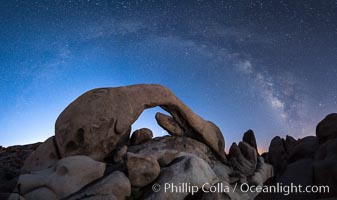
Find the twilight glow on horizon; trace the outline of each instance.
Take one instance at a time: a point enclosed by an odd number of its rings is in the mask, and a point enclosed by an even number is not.
[[[157,83],[167,86],[186,104],[196,113],[218,125],[224,135],[227,149],[234,142],[240,141],[244,132],[249,129],[254,130],[259,148],[264,150],[268,149],[270,141],[276,135],[283,137],[287,134],[297,138],[315,134],[315,128],[318,122],[328,114],[337,111],[337,4],[336,0],[318,1],[313,0],[255,1],[238,0],[218,1],[141,0],[127,1],[72,0],[68,1],[31,1],[18,0],[14,1],[2,1],[0,7],[0,77],[0,145],[5,146],[41,142],[54,134],[54,122],[65,107],[85,91],[99,87],[113,87],[144,83]],[[154,116],[159,107],[145,111],[133,126],[133,130],[144,127],[150,128],[156,136],[166,134],[156,123]]]

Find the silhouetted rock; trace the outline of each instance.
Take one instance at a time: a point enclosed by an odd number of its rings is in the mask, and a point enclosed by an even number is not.
[[[288,162],[291,163],[301,159],[305,159],[308,158],[313,159],[318,148],[319,148],[319,144],[317,138],[314,136],[308,136],[299,140],[298,144],[294,147],[293,148],[291,152],[289,153]]]
[[[288,165],[282,176],[277,180],[277,182],[281,182],[285,185],[289,185],[292,183],[296,185],[300,184],[304,186],[313,185],[313,160],[311,159],[302,159]]]
[[[147,128],[144,128],[134,131],[130,139],[130,144],[132,145],[136,145],[147,142],[148,141],[152,139],[153,135],[152,131],[149,129]]]
[[[317,160],[337,160],[337,138],[329,140],[323,144],[320,145],[316,153],[315,158]]]
[[[318,185],[328,185],[330,190],[329,193],[321,193],[320,196],[323,197],[337,197],[337,142],[337,138],[334,139],[331,139],[320,145],[320,146],[316,153],[315,158],[316,159],[314,165],[314,176],[315,184]]]
[[[296,162],[289,164],[283,174],[277,178],[274,182],[274,186],[277,187],[277,185],[281,186],[281,184],[283,188],[289,188],[289,189],[282,189],[284,190],[279,192],[265,193],[260,193],[256,198],[256,200],[267,200],[271,199],[282,200],[298,200],[302,199],[311,200],[316,200],[318,196],[314,193],[305,192],[296,192],[300,183],[302,191],[304,191],[307,186],[311,186],[315,185],[313,177],[313,159],[303,159]],[[290,189],[292,187],[294,189]]]
[[[332,113],[328,115],[320,122],[319,123],[316,128],[316,135],[318,139],[319,142],[322,143],[326,142],[328,140],[335,138],[337,138],[337,113]]]
[[[318,195],[321,197],[337,197],[337,160],[333,159],[329,159],[325,160],[317,160],[314,164],[314,180],[315,185],[322,186],[329,186],[329,192],[325,192],[325,193],[322,192]]]
[[[295,146],[296,146],[297,142],[292,136],[287,135],[285,141],[285,150],[288,154],[292,151]]]
[[[268,153],[266,161],[272,165],[274,169],[275,174],[279,174],[278,173],[283,171],[285,168],[287,164],[286,155],[286,151],[284,145],[284,140],[282,139],[278,136],[277,136],[273,138],[270,144]]]
[[[296,185],[300,184],[304,187],[309,186],[329,186],[329,192],[311,193],[293,193],[287,196],[285,199],[313,199],[330,198],[334,199],[337,195],[337,148],[337,114],[334,113],[327,116],[317,125],[316,132],[317,137],[313,136],[308,136],[298,140],[296,140],[290,136],[287,136],[285,141],[279,137],[275,137],[272,141],[267,154],[266,158],[274,167],[275,172],[274,183],[282,182],[285,185],[295,184]],[[270,195],[262,194],[264,195],[259,195],[257,199],[262,199],[271,198],[275,199],[283,197],[276,194]]]
[[[256,152],[258,152],[256,140],[253,130],[249,129],[251,130],[246,131],[243,136],[242,141],[247,143],[254,148],[255,148]]]

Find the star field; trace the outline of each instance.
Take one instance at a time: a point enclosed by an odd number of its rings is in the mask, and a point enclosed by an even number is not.
[[[263,149],[267,149],[270,140],[276,135],[284,136],[288,134],[298,137],[315,134],[315,125],[326,115],[337,110],[337,0],[319,1],[245,1],[172,1],[99,1],[93,0],[81,1],[77,0],[63,1],[3,1],[0,6],[0,25],[1,29],[0,42],[0,103],[1,107],[0,120],[0,145],[12,145],[41,141],[54,134],[54,123],[57,117],[68,104],[84,92],[95,87],[110,87],[141,83],[159,83],[170,87],[180,99],[204,118],[215,122],[223,132],[227,148],[233,142],[241,140],[242,134],[248,129],[254,129],[259,146]],[[159,109],[152,109],[144,113],[132,128],[150,127],[156,136],[165,133],[155,124],[154,113]]]

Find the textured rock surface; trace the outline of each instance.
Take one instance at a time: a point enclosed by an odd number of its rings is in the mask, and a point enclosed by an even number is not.
[[[41,143],[34,143],[36,144],[23,145],[9,146],[11,147],[4,148],[0,146],[0,193],[11,193],[16,185],[16,180],[19,175],[20,175],[22,167],[24,166],[25,160]]]
[[[157,184],[164,188],[165,183],[171,183],[175,185],[178,185],[182,183],[189,183],[198,187],[201,188],[203,184],[208,183],[211,185],[215,184],[218,180],[215,174],[208,164],[203,160],[196,156],[192,155],[188,155],[184,154],[186,155],[177,158],[167,167],[163,168],[160,175],[156,181]],[[166,191],[163,189],[156,193],[150,191],[146,193],[144,199],[184,199],[190,192],[174,192],[174,190],[167,189]]]
[[[102,160],[104,157],[118,146],[127,143],[129,137],[131,126],[145,109],[157,106],[161,106],[165,110],[171,114],[176,122],[183,127],[187,127],[192,130],[197,138],[211,147],[223,161],[225,160],[224,145],[224,139],[222,134],[218,127],[211,122],[206,121],[196,114],[182,102],[166,87],[159,85],[152,85],[136,85],[113,88],[100,88],[89,91],[79,97],[73,102],[61,113],[56,122],[55,128],[56,140],[62,157],[77,155],[87,155],[97,160]]]
[[[256,185],[263,185],[269,178],[273,177],[274,174],[272,165],[265,163],[263,158],[261,157],[259,157],[258,160],[258,164],[255,172],[253,176],[251,177],[250,182],[252,182]]]
[[[201,196],[200,200],[231,200],[231,198],[225,193],[214,193],[208,192],[210,193],[205,193]],[[193,199],[192,197],[191,199]]]
[[[47,200],[45,199],[52,200],[58,200],[58,198],[56,194],[51,190],[46,187],[41,187],[39,188],[34,190],[24,195],[25,199],[28,200]]]
[[[320,122],[319,123],[316,128],[316,134],[317,138],[320,143],[323,143],[330,139],[337,138],[337,113],[332,113],[328,115]]]
[[[183,152],[192,154],[197,156],[209,163],[211,163],[211,160],[215,160],[216,157],[208,146],[194,139],[187,137],[179,137],[163,136],[165,137],[156,138],[146,143],[139,145],[129,147],[128,151],[133,153],[147,157],[150,156],[156,158],[161,165],[164,166],[169,163],[175,158],[178,153]]]
[[[232,173],[232,169],[229,166],[224,164],[220,162],[214,162],[210,165],[213,171],[216,175],[218,177],[219,181],[228,182],[230,182],[230,177],[228,176]]]
[[[113,160],[115,163],[120,162],[125,159],[126,159],[126,156],[128,148],[127,145],[123,145],[123,146],[115,150],[117,151],[114,152],[113,159]]]
[[[232,165],[234,170],[245,176],[249,176],[253,175],[256,168],[256,161],[255,163],[248,160],[245,157],[242,153],[239,147],[236,143],[233,143],[230,148],[228,156],[230,161]],[[252,147],[251,148],[254,150]]]
[[[104,177],[87,186],[74,194],[62,200],[74,200],[89,199],[85,197],[90,197],[90,199],[114,199],[119,200],[126,199],[127,196],[130,196],[131,192],[131,185],[129,180],[125,175],[124,173],[117,171]]]
[[[157,114],[156,112],[155,118],[158,124],[164,129],[171,135],[174,136],[182,136],[184,135],[184,131],[180,126],[172,117],[158,112]]]
[[[248,143],[244,142],[239,142],[239,147],[242,154],[247,160],[253,164],[253,165],[255,169],[257,161],[258,155],[256,149],[249,145]]]
[[[152,131],[150,129],[146,128],[144,128],[134,131],[130,139],[130,144],[132,145],[136,145],[144,143],[152,139],[153,135]]]
[[[160,166],[158,162],[155,158],[151,157],[145,157],[131,153],[127,153],[127,159],[126,163],[128,175],[129,178],[132,186],[141,187],[143,187],[150,183],[157,178],[160,172]]]
[[[56,150],[54,144],[54,136],[50,137],[46,141],[39,145],[37,149],[29,155],[30,156],[26,159],[23,167],[22,170],[30,172],[41,171],[39,170],[45,169],[53,165],[59,160],[57,151]]]
[[[56,194],[57,198],[62,198],[67,196],[78,190],[85,185],[89,183],[102,176],[103,176],[105,168],[105,164],[100,162],[95,161],[88,157],[84,156],[73,156],[62,159],[56,163],[53,167],[31,174],[25,174],[20,176],[17,184],[20,185],[20,189],[21,193],[25,195],[31,191],[46,187]],[[46,192],[46,190],[42,190],[42,192]],[[31,195],[33,196],[37,194]]]

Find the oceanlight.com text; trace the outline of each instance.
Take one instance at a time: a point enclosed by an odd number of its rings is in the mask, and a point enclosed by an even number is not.
[[[156,183],[152,186],[153,192],[159,192],[162,188],[165,193],[167,192],[172,193],[189,193],[193,195],[197,193],[200,189],[205,193],[226,193],[235,192],[239,190],[244,193],[277,193],[282,194],[286,196],[293,193],[329,193],[330,189],[329,186],[318,186],[314,185],[310,186],[303,186],[299,184],[297,185],[292,183],[289,185],[285,185],[281,183],[277,183],[274,185],[268,186],[266,185],[262,186],[250,185],[246,183],[239,184],[237,183],[231,186],[227,184],[222,183],[218,183],[214,185],[207,183],[202,184],[201,186],[197,186],[190,183],[166,183],[162,185]]]

